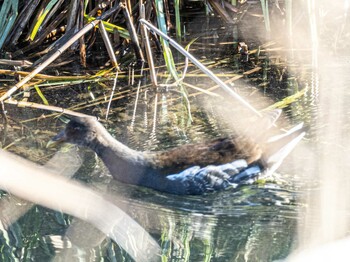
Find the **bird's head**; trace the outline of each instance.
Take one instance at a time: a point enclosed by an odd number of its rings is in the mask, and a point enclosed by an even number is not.
[[[63,130],[54,137],[52,139],[49,143],[54,144],[59,144],[57,143],[65,142],[84,146],[88,146],[96,139],[97,135],[99,129],[103,128],[101,124],[93,117],[72,117],[64,130]]]

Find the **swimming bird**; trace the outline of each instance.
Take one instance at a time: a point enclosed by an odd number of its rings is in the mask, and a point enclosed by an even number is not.
[[[282,161],[306,133],[301,124],[293,128],[289,132],[268,138],[264,131],[257,140],[243,135],[232,137],[216,139],[212,141],[195,144],[186,144],[172,149],[160,151],[136,151],[118,141],[106,130],[102,124],[92,117],[75,117],[70,120],[65,129],[52,139],[53,143],[66,142],[88,147],[94,151],[103,161],[113,178],[122,182],[147,187],[164,192],[181,195],[202,194],[223,189],[238,184],[263,172],[273,172],[278,168]],[[269,126],[271,126],[280,114],[278,110]]]

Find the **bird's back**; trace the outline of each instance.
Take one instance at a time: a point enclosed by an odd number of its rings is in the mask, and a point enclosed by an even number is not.
[[[150,152],[149,156],[152,160],[154,168],[160,170],[163,174],[175,173],[183,170],[186,168],[197,165],[203,167],[209,165],[218,165],[228,163],[240,159],[245,159],[249,164],[261,158],[262,152],[260,145],[256,143],[251,139],[240,136],[242,137],[230,138],[220,138],[209,142],[205,142],[197,144],[189,144],[180,146],[166,151]]]

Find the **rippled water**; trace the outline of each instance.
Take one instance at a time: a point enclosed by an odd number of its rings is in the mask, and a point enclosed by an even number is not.
[[[110,200],[118,205],[134,218],[158,241],[162,249],[162,261],[272,261],[285,258],[295,247],[298,239],[296,235],[299,218],[298,212],[303,206],[301,199],[304,189],[305,175],[296,172],[295,161],[307,161],[305,155],[294,155],[270,181],[204,196],[179,196],[169,195],[148,189],[124,184],[111,180],[102,164],[91,151],[81,149],[84,154],[83,166],[74,177],[87,183],[94,188],[112,195]],[[189,125],[187,112],[182,99],[178,93],[169,91],[156,94],[150,89],[141,89],[135,112],[136,93],[127,92],[126,98],[114,102],[113,109],[108,121],[103,122],[111,133],[121,141],[134,149],[143,150],[157,150],[173,147],[180,144],[201,141],[229,133],[233,120],[227,116],[236,110],[234,106],[228,106],[232,101],[225,102],[201,95],[190,98],[193,122]],[[34,207],[7,230],[0,228],[1,261],[48,261],[56,255],[56,260],[71,261],[88,258],[92,261],[131,261],[130,257],[114,243],[109,240],[88,225],[66,215],[40,207]],[[262,109],[308,86],[306,94],[301,98],[285,107],[283,119],[279,124],[286,128],[301,121],[311,126],[309,137],[319,128],[314,122],[318,113],[317,103],[319,92],[315,83],[317,80],[307,66],[298,70],[291,70],[285,75],[279,73],[285,68],[289,68],[288,62],[278,63],[274,53],[266,54],[265,67],[259,72],[236,82],[233,88],[240,93],[249,96],[257,108]],[[40,159],[47,159],[56,149],[45,149],[45,144],[52,135],[64,126],[60,121],[50,119],[46,121],[31,122],[27,124],[32,130],[41,130],[34,134],[29,134],[27,139],[16,144],[10,150],[41,163]],[[74,248],[62,249],[52,244],[54,236],[63,236],[70,227],[70,238]],[[242,72],[237,58],[233,58],[228,51],[227,56],[234,61],[214,69],[218,72]],[[38,111],[14,109],[24,120],[39,115]],[[89,113],[102,116],[106,103],[85,110]],[[87,85],[80,85],[61,92],[85,93]],[[103,96],[106,91],[95,85],[88,89],[94,91],[96,96]],[[207,85],[207,78],[197,78],[190,81],[200,85]],[[38,150],[28,149],[36,146]],[[61,100],[62,105],[67,101]]]
[[[179,196],[169,195],[144,188],[127,185],[111,180],[102,164],[90,151],[82,149],[85,153],[83,167],[75,177],[80,180],[85,181],[95,188],[113,195],[113,201],[139,222],[161,245],[164,261],[271,261],[286,257],[295,244],[295,235],[298,218],[298,191],[292,183],[296,180],[292,171],[276,176],[274,181],[242,187],[237,190],[230,190],[204,196]],[[99,262],[103,257],[109,261],[131,260],[118,246],[102,236],[96,237],[90,226],[81,225],[74,218],[36,206],[7,231],[3,231],[1,241],[5,256],[15,258],[20,249],[22,256],[32,258],[36,261],[47,261],[55,252],[59,252],[56,259],[67,261],[76,257],[92,257]],[[196,106],[197,99],[192,99],[191,103],[195,109],[193,114],[194,124],[186,126],[186,121],[176,118],[183,107],[178,100],[167,105],[167,111],[161,103],[158,107],[158,119],[156,127],[152,126],[154,111],[151,106],[147,108],[140,102],[136,120],[132,122],[134,95],[124,102],[130,105],[125,108],[122,102],[117,102],[121,110],[112,115],[108,129],[119,139],[131,147],[142,150],[147,149],[162,149],[185,143],[217,137],[228,132],[227,126],[216,118],[220,113],[200,111],[201,106]],[[52,246],[52,236],[62,235],[68,227],[77,234],[70,238],[76,239],[76,245],[93,246],[94,250],[83,248],[78,251],[72,248],[64,250]],[[172,98],[164,94],[164,103]],[[89,243],[79,244],[82,240],[89,239]]]

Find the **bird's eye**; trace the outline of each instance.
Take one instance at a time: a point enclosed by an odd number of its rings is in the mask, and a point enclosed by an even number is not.
[[[72,129],[75,131],[80,131],[83,129],[79,126],[76,126]]]

